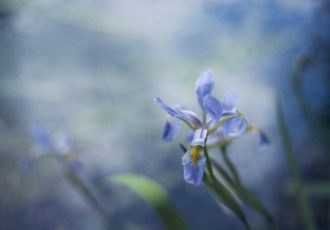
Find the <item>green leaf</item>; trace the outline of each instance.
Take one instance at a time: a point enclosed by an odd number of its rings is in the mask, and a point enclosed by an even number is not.
[[[214,167],[228,184],[232,187],[231,188],[237,195],[240,199],[261,214],[268,222],[272,223],[273,219],[271,215],[268,210],[267,210],[259,199],[251,192],[240,183],[231,179],[227,172],[217,163],[214,160],[212,163]]]
[[[243,211],[242,210],[236,198],[228,188],[219,181],[214,179],[214,176],[213,178],[208,174],[207,173],[204,177],[204,181],[210,190],[215,194],[219,201],[235,214],[241,221],[247,229],[251,229]]]
[[[166,229],[178,229],[182,230],[187,229],[185,222],[170,199],[167,193],[159,184],[152,180],[144,176],[140,176],[131,174],[119,174],[121,175],[112,176],[109,180],[126,186],[136,193],[150,205],[159,216],[166,227]]]

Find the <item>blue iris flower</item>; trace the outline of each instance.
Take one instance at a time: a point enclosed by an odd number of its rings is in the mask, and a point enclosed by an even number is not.
[[[186,139],[188,140],[190,144],[188,150],[183,156],[182,160],[184,180],[189,184],[198,185],[200,184],[203,178],[206,159],[204,155],[204,150],[208,145],[209,140],[213,142],[216,142],[225,137],[235,137],[244,133],[247,127],[247,122],[242,113],[238,112],[235,106],[235,97],[231,95],[225,98],[223,102],[219,101],[212,93],[214,86],[214,76],[212,71],[208,70],[200,75],[196,82],[195,92],[197,97],[197,101],[201,108],[202,112],[201,116],[199,116],[195,113],[179,106],[172,107],[164,103],[161,99],[157,98],[154,99],[154,103],[158,105],[167,113],[172,117],[181,120],[191,128],[192,132],[189,132]],[[165,123],[162,139],[165,141],[172,141],[177,138],[179,131],[179,123],[172,119]]]

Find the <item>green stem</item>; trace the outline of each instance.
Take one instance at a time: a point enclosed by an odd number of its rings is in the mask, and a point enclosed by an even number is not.
[[[234,165],[230,159],[228,155],[227,148],[226,146],[222,146],[221,148],[220,146],[220,151],[222,154],[223,159],[230,172],[234,178],[234,180],[237,182],[235,183],[241,184],[241,183],[240,179],[239,174]]]
[[[206,165],[207,169],[210,174],[211,177],[214,182],[216,179],[214,175],[211,162],[208,152],[206,145],[206,141],[205,139],[204,153],[206,160]]]
[[[290,171],[294,184],[297,197],[298,205],[302,215],[302,218],[307,229],[312,230],[316,229],[312,213],[308,203],[306,193],[303,186],[301,178],[299,172],[297,163],[292,146],[290,142],[288,131],[285,124],[283,112],[280,103],[278,103],[277,107],[277,115],[280,132],[283,144]]]

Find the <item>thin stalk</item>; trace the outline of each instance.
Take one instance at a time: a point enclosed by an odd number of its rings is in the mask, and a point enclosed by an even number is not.
[[[214,175],[211,162],[208,152],[206,145],[206,141],[205,139],[204,153],[206,160],[206,165],[207,169],[210,174],[211,177],[214,182],[216,179]]]
[[[226,146],[222,146],[221,148],[220,146],[220,151],[222,154],[223,159],[231,174],[236,182],[236,183],[241,184],[241,183],[240,179],[239,174],[234,165],[230,159],[228,155],[227,148]]]
[[[294,153],[292,145],[291,145],[288,131],[286,127],[282,110],[280,103],[278,103],[277,114],[278,123],[282,140],[284,147],[285,152],[291,175],[294,183],[297,200],[300,211],[305,225],[307,230],[312,230],[316,229],[315,224],[311,210],[308,203],[306,193],[304,188],[302,182],[299,172],[297,162]]]
[[[62,166],[63,164],[64,169],[64,173],[66,177],[71,184],[83,197],[99,214],[101,216],[106,229],[108,230],[112,230],[113,228],[111,217],[110,213],[107,210],[98,198],[97,196],[91,187],[91,186],[78,172],[71,168],[68,164],[68,159],[62,157],[57,154],[56,153],[55,158]]]

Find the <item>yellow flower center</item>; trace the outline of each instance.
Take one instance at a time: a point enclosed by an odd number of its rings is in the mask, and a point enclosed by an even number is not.
[[[193,164],[196,164],[200,158],[200,153],[202,150],[202,146],[192,146],[191,149],[191,157]]]

